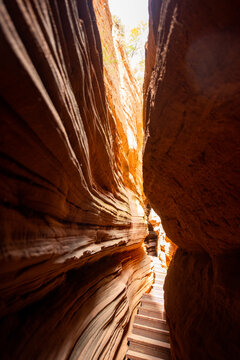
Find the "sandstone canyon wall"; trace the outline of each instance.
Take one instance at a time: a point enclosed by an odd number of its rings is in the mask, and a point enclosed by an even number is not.
[[[134,163],[141,154],[140,113],[134,111],[141,108],[140,96],[128,68],[120,71],[121,61],[116,66],[122,78],[114,79],[114,88],[108,84],[105,90],[101,43],[92,2],[85,0],[73,0],[53,1],[48,0],[10,1],[0,2],[0,46],[2,55],[0,61],[1,82],[0,87],[1,100],[0,145],[1,168],[0,205],[1,236],[0,281],[0,337],[1,359],[53,359],[121,359],[123,352],[121,345],[126,334],[132,313],[144,291],[148,289],[152,281],[150,261],[143,250],[142,243],[147,233],[147,226],[142,204],[142,181],[139,167],[129,178],[128,169],[134,169]],[[128,102],[115,104],[119,83],[129,82]],[[126,123],[130,129],[134,144],[134,148],[129,144]],[[128,117],[118,109],[125,106]],[[113,44],[110,31],[108,36]],[[102,17],[109,16],[107,11]]]
[[[173,359],[185,360],[200,359],[240,359],[240,350],[238,337],[240,322],[240,292],[239,255],[240,251],[239,222],[239,190],[240,90],[240,24],[239,19],[240,9],[238,1],[162,0],[149,0],[150,30],[147,51],[144,92],[146,136],[143,163],[145,192],[153,208],[161,217],[164,229],[168,237],[178,245],[178,249],[170,266],[165,285],[165,297],[167,317],[170,324]]]
[[[119,157],[121,172],[124,178],[124,182],[128,188],[138,194],[139,200],[144,207],[142,168],[143,123],[142,116],[142,92],[137,82],[132,73],[125,49],[124,40],[124,36],[120,31],[118,22],[112,20],[107,0],[94,0],[93,2],[102,43],[103,49],[103,59],[104,75],[107,99],[111,112],[116,120],[118,139]],[[105,10],[103,17],[103,8]]]

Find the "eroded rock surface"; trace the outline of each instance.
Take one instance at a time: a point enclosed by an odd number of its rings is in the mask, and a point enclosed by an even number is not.
[[[147,52],[145,87],[145,119],[146,127],[145,150],[143,162],[145,192],[153,208],[161,217],[164,229],[168,237],[180,247],[170,268],[166,281],[166,308],[172,335],[173,359],[223,359],[240,357],[240,349],[235,335],[238,331],[240,322],[239,279],[239,271],[236,265],[239,261],[239,180],[240,100],[239,96],[240,72],[240,46],[239,5],[237,1],[204,1],[150,0],[150,30]]]
[[[121,354],[120,345],[127,329],[129,320],[141,294],[147,288],[150,263],[140,245],[147,234],[147,227],[142,205],[141,180],[127,180],[123,167],[123,155],[126,166],[132,167],[133,163],[122,150],[119,131],[119,116],[113,112],[114,98],[110,105],[110,96],[106,97],[101,44],[92,2],[84,0],[44,1],[21,1],[2,1],[0,5],[0,47],[2,55],[0,61],[1,82],[0,86],[1,102],[0,146],[1,166],[0,206],[1,230],[0,276],[1,354],[1,358],[28,359],[117,359]],[[139,95],[128,93],[139,106],[141,101]],[[132,125],[134,135],[138,132],[135,121]],[[129,145],[130,157],[139,156],[132,153]],[[134,151],[138,154],[140,142]]]

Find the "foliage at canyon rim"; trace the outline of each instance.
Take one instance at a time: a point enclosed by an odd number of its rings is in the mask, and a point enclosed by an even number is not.
[[[140,21],[137,26],[131,28],[128,35],[126,35],[125,27],[119,17],[113,14],[112,18],[114,26],[117,28],[120,36],[122,46],[124,47],[134,73],[136,78],[141,85],[143,81],[143,76],[145,64],[145,52],[144,35],[147,31],[148,23],[144,21]],[[104,61],[112,61],[114,60],[108,57],[110,56],[106,56],[105,48],[103,52],[103,57]]]

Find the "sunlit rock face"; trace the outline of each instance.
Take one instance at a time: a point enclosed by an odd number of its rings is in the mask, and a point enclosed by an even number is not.
[[[119,165],[124,179],[124,183],[132,190],[139,195],[140,202],[142,202],[143,189],[142,178],[142,155],[143,133],[142,106],[142,93],[138,84],[132,73],[126,53],[122,31],[119,25],[112,20],[107,0],[93,0],[97,21],[102,43],[104,74],[107,98],[110,111],[116,122],[115,138],[119,153]]]
[[[157,235],[157,246],[156,248],[157,256],[161,261],[161,266],[166,269],[169,265],[174,254],[176,250],[177,246],[167,237],[162,225],[160,217],[159,217],[153,209],[151,209],[148,219],[151,224],[152,224],[153,228],[153,229]]]
[[[109,87],[105,91],[101,43],[92,2],[84,0],[78,1],[20,1],[2,1],[0,18],[1,38],[1,91],[1,143],[0,213],[1,229],[0,304],[1,326],[1,358],[12,359],[115,359],[121,358],[121,342],[126,334],[131,314],[141,295],[149,286],[150,264],[140,245],[148,233],[142,205],[141,180],[127,179],[125,166],[132,167],[139,154],[141,135],[137,139],[139,118],[122,117],[113,111],[115,98],[123,99],[112,90],[112,103]],[[140,104],[140,96],[129,72],[129,91],[128,96],[136,106]],[[126,144],[121,144],[120,122],[129,126],[124,131]],[[128,141],[128,137],[133,138],[133,142]]]
[[[150,0],[149,4],[150,16],[150,31],[147,52],[145,87],[145,151],[143,161],[145,192],[152,206],[161,217],[166,235],[179,246],[167,276],[165,287],[167,314],[171,330],[173,355],[173,359],[238,359],[240,355],[239,344],[236,336],[240,323],[239,266],[239,214],[239,145],[240,133],[239,120],[240,40],[239,5],[237,1],[229,2],[224,0],[207,2],[186,0],[180,1],[175,0],[165,1]]]

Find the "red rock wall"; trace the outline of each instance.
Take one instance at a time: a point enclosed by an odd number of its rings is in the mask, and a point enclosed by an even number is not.
[[[164,229],[168,237],[180,247],[170,267],[165,286],[166,294],[166,308],[172,334],[173,359],[239,359],[240,351],[236,335],[239,329],[240,319],[239,272],[237,264],[239,262],[239,179],[240,100],[239,95],[240,85],[240,42],[239,3],[235,1],[203,1],[151,0],[149,4],[150,14],[150,31],[147,52],[145,87],[145,151],[143,161],[145,192],[153,208],[161,217]]]
[[[1,337],[0,339],[1,359],[55,359],[123,359],[125,348],[121,349],[121,344],[124,343],[132,313],[143,292],[149,288],[152,280],[149,276],[149,260],[142,248],[120,254],[105,257],[91,265],[84,266],[79,269],[75,269],[67,273],[65,281],[41,299],[22,309],[17,313],[10,314],[0,320]]]
[[[189,252],[182,249],[178,249],[170,265],[164,287],[165,293],[165,300],[167,316],[170,328],[173,359],[218,359],[222,360],[227,359],[239,359],[240,352],[239,341],[240,305],[239,266],[239,252],[226,253],[221,256],[212,258],[205,252]]]
[[[128,188],[138,194],[139,201],[143,204],[142,154],[143,136],[142,103],[142,93],[138,84],[132,73],[124,44],[124,40],[117,26],[112,19],[107,0],[93,0],[97,22],[101,38],[103,49],[103,62],[106,91],[107,98],[110,110],[116,121],[116,128],[115,137],[119,152],[119,162],[120,170],[123,175],[124,181]]]
[[[1,160],[0,197],[1,240],[0,273],[1,358],[24,359],[117,359],[121,354],[120,344],[126,333],[131,314],[141,295],[149,286],[150,263],[140,246],[147,233],[147,225],[139,200],[141,195],[126,183],[121,169],[119,145],[116,139],[116,120],[107,102],[104,82],[101,44],[92,2],[84,0],[42,1],[20,1],[2,1],[0,5],[0,47],[2,55],[0,61],[1,82],[0,87],[1,134],[0,151]]]

